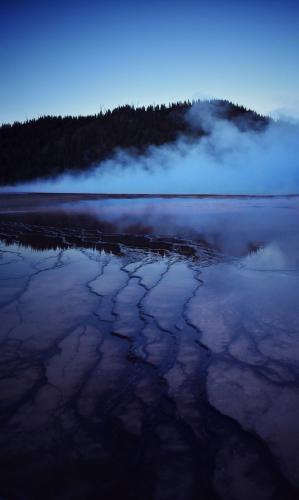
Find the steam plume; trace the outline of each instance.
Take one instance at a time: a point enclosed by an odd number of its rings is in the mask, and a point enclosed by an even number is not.
[[[34,182],[17,186],[14,191],[110,193],[189,194],[286,194],[299,193],[299,126],[298,122],[284,120],[272,121],[262,130],[258,130],[249,123],[238,123],[225,119],[213,103],[197,103],[187,112],[186,119],[194,132],[199,128],[206,133],[203,137],[180,136],[174,144],[148,148],[145,154],[140,156],[119,149],[112,159],[103,162],[83,175],[64,175],[54,180]]]

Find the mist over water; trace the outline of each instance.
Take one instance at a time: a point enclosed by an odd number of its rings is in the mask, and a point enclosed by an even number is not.
[[[221,116],[214,103],[196,103],[186,115],[186,119],[194,132],[199,128],[207,134],[200,138],[180,136],[174,144],[149,147],[144,155],[139,156],[124,150],[117,150],[112,158],[82,174],[67,174],[51,180],[39,180],[2,190],[38,192],[105,193],[192,194],[290,194],[299,192],[299,123],[293,120],[271,121],[262,131],[252,127],[252,123],[229,121]]]
[[[20,194],[0,196],[0,314],[1,318],[0,403],[4,424],[0,433],[0,461],[5,464],[0,495],[4,498],[22,498],[64,499],[75,498],[97,498],[94,491],[103,493],[102,498],[145,499],[180,499],[297,500],[299,488],[298,428],[299,408],[298,390],[299,280],[299,197],[177,197]],[[153,496],[147,496],[147,490],[158,492]],[[155,464],[154,474],[148,464]],[[131,496],[133,483],[136,496]],[[60,495],[52,495],[53,487]]]

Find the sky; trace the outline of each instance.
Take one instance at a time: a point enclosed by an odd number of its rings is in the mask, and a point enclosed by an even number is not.
[[[0,0],[0,122],[5,123],[25,120],[43,115],[90,114],[125,104],[142,105],[165,103],[188,99],[224,98],[266,114],[299,116],[299,0],[242,0],[196,0],[152,0],[68,1]]]

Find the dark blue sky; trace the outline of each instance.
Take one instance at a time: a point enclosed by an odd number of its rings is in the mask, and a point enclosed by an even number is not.
[[[85,114],[127,103],[138,105],[196,98],[211,97],[227,98],[262,112],[271,112],[278,109],[295,115],[299,113],[299,0],[242,1],[196,0],[108,1],[58,1],[2,0],[0,8],[0,61],[1,65],[0,94],[0,122],[9,122],[38,116],[44,114]]]

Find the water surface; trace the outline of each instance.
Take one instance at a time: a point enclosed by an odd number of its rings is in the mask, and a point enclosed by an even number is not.
[[[184,499],[296,499],[299,491],[299,393],[299,265],[298,198],[182,197],[126,197],[10,195],[0,197],[0,316],[1,320],[0,383],[1,424],[0,441],[1,479],[0,494],[7,499]]]

